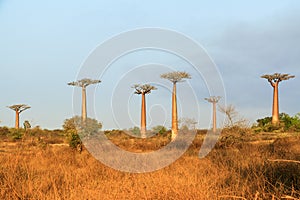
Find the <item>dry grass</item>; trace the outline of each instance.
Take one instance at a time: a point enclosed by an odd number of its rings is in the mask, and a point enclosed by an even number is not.
[[[2,150],[0,154],[0,199],[105,199],[280,199],[289,197],[295,199],[300,198],[300,167],[299,163],[281,162],[271,162],[267,159],[285,159],[287,153],[289,160],[300,160],[300,152],[290,152],[299,149],[295,141],[300,145],[299,137],[282,141],[277,141],[271,144],[251,144],[246,142],[234,144],[229,147],[219,145],[204,159],[198,159],[198,152],[202,142],[202,135],[198,135],[190,149],[178,160],[171,165],[161,170],[150,173],[134,174],[117,171],[103,165],[92,157],[86,150],[80,154],[66,146],[40,145],[34,145],[25,141],[14,143],[14,146],[1,142]],[[140,148],[147,150],[155,149],[164,145],[167,139],[160,138],[152,139],[150,143],[144,144],[142,139],[122,138],[121,142],[114,138],[119,145],[135,151]],[[281,151],[285,145],[285,153]],[[286,146],[289,140],[291,145]]]

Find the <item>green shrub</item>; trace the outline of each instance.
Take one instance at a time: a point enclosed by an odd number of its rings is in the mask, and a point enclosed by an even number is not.
[[[279,117],[280,119],[280,124],[276,125],[273,125],[272,122],[272,117],[267,117],[260,119],[257,120],[257,124],[252,127],[252,129],[256,132],[282,132],[289,131],[300,132],[300,113],[299,113],[294,116],[289,116],[288,114],[284,113],[280,113]]]
[[[83,123],[81,117],[77,116],[65,120],[63,126],[64,131],[64,135],[67,135],[69,146],[72,148],[77,148],[78,150],[78,147],[82,148],[82,143],[81,138],[84,137],[88,137],[92,135],[97,134],[100,129],[102,128],[102,124],[96,120],[95,119],[87,118],[85,123]]]
[[[134,135],[138,136],[142,133],[140,133],[140,128],[135,126],[135,127],[129,129],[129,131],[133,133]]]
[[[22,139],[23,133],[22,129],[12,129],[11,128],[10,133],[9,135],[12,140],[17,140]]]
[[[69,140],[69,146],[72,148],[76,148],[80,145],[82,145],[82,142],[78,134],[76,133],[71,133]]]
[[[164,135],[167,131],[167,130],[164,126],[160,125],[159,125],[157,126],[156,126],[152,128],[153,132],[158,133],[160,135]]]
[[[8,128],[6,127],[0,127],[0,136],[5,136],[9,135],[10,132]]]

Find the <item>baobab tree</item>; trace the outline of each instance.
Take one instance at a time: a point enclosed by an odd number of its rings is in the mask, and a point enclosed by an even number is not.
[[[279,99],[278,90],[278,86],[281,81],[291,79],[289,78],[293,78],[296,76],[287,74],[274,73],[273,75],[262,75],[261,78],[263,78],[267,79],[269,83],[270,83],[273,88],[273,100],[272,117],[272,124],[274,125],[278,125],[279,123]]]
[[[172,102],[172,139],[173,139],[177,136],[178,132],[178,124],[177,107],[176,88],[176,84],[179,82],[183,82],[185,78],[186,79],[191,79],[191,75],[185,72],[175,71],[176,72],[164,73],[166,74],[161,74],[161,78],[166,79],[167,79],[173,83]]]
[[[26,110],[30,108],[30,106],[23,104],[18,104],[10,106],[7,107],[15,111],[16,116],[15,119],[15,128],[18,129],[19,129],[19,117],[20,113],[21,113]]]
[[[140,84],[136,84],[131,87],[135,89],[135,94],[142,95],[141,113],[141,133],[142,137],[145,137],[146,131],[146,102],[145,95],[151,93],[152,90],[156,90],[157,88],[151,85],[147,84],[142,85]]]
[[[213,132],[215,133],[217,129],[216,126],[216,105],[221,98],[220,96],[212,96],[208,98],[206,98],[204,99],[213,104]]]
[[[86,79],[82,79],[75,82],[72,82],[68,83],[68,85],[80,87],[82,88],[82,114],[81,119],[82,117],[82,122],[85,122],[87,118],[87,111],[86,106],[87,108],[86,93],[86,87],[92,84],[96,84],[102,82],[99,80],[95,80],[84,78]]]

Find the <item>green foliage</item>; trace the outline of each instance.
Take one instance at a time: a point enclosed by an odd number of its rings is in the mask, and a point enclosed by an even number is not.
[[[266,118],[259,119],[257,120],[258,126],[259,127],[263,127],[271,123],[272,119],[272,117],[264,117]]]
[[[161,135],[164,135],[167,131],[167,130],[164,126],[160,125],[158,125],[152,128],[153,132],[157,133]]]
[[[6,127],[0,127],[0,136],[5,136],[9,135],[10,132],[8,128]]]
[[[79,135],[76,133],[71,133],[70,137],[69,138],[69,146],[72,148],[76,148],[80,145],[82,145],[82,141],[80,139]]]
[[[17,140],[22,139],[23,133],[22,129],[11,129],[10,132],[10,136],[13,140]]]
[[[288,114],[284,113],[280,113],[279,117],[280,119],[280,124],[276,125],[273,125],[272,122],[272,117],[267,117],[260,119],[257,120],[257,124],[256,125],[252,127],[255,132],[262,132],[260,131],[269,132],[278,132],[291,131],[300,132],[300,113],[299,113],[294,116],[289,116]]]
[[[77,116],[65,120],[63,126],[64,131],[68,138],[69,146],[73,148],[77,148],[78,144],[81,144],[81,138],[88,137],[92,135],[97,134],[100,129],[102,128],[102,124],[96,120],[95,119],[87,118],[85,122],[82,122],[82,121],[81,117]]]
[[[25,130],[26,132],[26,130],[31,128],[31,125],[28,120],[25,120],[23,124]]]
[[[129,129],[129,131],[133,133],[133,134],[138,136],[139,134],[140,136],[140,128],[135,126],[135,127]]]

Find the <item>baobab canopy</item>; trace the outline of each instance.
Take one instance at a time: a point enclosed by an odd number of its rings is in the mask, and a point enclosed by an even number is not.
[[[219,96],[212,96],[208,98],[206,98],[204,99],[211,103],[216,103],[222,98]]]
[[[30,106],[23,104],[14,104],[16,105],[9,106],[7,107],[15,111],[16,114],[15,127],[17,130],[19,127],[19,114],[24,111],[30,108]]]
[[[18,111],[20,113],[26,110],[27,109],[32,108],[30,106],[23,104],[15,104],[17,105],[8,106],[8,108],[13,109],[11,110]]]
[[[273,75],[262,75],[261,78],[263,78],[267,79],[269,83],[270,83],[274,90],[273,93],[273,100],[272,117],[272,124],[275,125],[279,124],[279,103],[278,88],[279,82],[284,81],[282,80],[287,80],[291,78],[293,78],[296,76],[287,74],[274,73]]]
[[[176,135],[177,137],[178,130],[178,126],[177,105],[176,88],[176,84],[177,82],[181,82],[185,81],[182,79],[191,79],[191,75],[186,72],[176,71],[172,72],[166,73],[165,74],[161,74],[161,78],[166,79],[167,79],[173,83],[172,102],[172,139],[175,139]]]
[[[68,83],[68,85],[81,87],[84,88],[92,84],[96,84],[102,82],[99,80],[94,80],[86,78],[79,80],[75,82],[72,82]]]
[[[161,78],[167,79],[174,83],[181,82],[185,81],[182,79],[191,79],[190,73],[189,75],[187,72],[174,71],[176,72],[164,73],[166,74],[161,74]]]
[[[149,84],[143,84],[145,85],[138,84],[136,84],[131,87],[134,88],[136,90],[135,93],[136,94],[146,94],[151,93],[151,90],[156,90],[157,88]]]
[[[271,83],[276,83],[284,80],[288,80],[288,79],[296,77],[294,75],[284,74],[279,73],[275,73],[272,75],[262,75],[261,78],[265,78],[266,79]]]
[[[86,95],[86,87],[92,84],[96,84],[102,82],[99,80],[94,80],[86,78],[79,80],[75,82],[72,82],[68,83],[68,85],[80,87],[82,88],[82,120],[85,121],[86,121],[87,117],[87,111],[86,106],[87,108]]]
[[[135,94],[142,95],[141,115],[141,135],[144,139],[146,136],[146,104],[145,95],[151,93],[151,90],[156,90],[157,88],[149,84],[140,85],[142,84],[140,84],[136,84],[131,87],[135,89]]]

